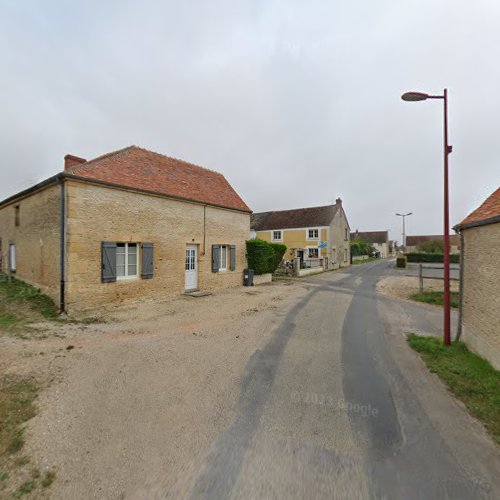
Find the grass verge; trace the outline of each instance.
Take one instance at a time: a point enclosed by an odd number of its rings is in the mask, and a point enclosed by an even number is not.
[[[357,259],[352,261],[352,265],[358,265],[375,261],[378,261],[382,259],[374,257],[370,257],[366,259]]]
[[[18,312],[25,308],[36,314],[46,319],[55,319],[58,313],[55,304],[49,297],[45,295],[38,289],[20,280],[12,278],[10,284],[6,275],[2,273],[0,276],[0,326],[9,327],[22,322],[26,319]],[[13,308],[17,312],[12,312]]]
[[[500,372],[496,370],[485,360],[472,352],[461,342],[454,342],[448,348],[443,345],[442,340],[435,337],[426,337],[409,334],[408,339],[409,345],[421,355],[431,372],[436,373],[443,381],[454,395],[465,404],[472,415],[481,420],[496,443],[500,445]]]
[[[39,388],[32,380],[11,380],[7,379],[0,383],[0,461],[6,457],[14,454],[21,450],[24,444],[24,428],[22,424],[36,415],[36,408],[34,404]]]
[[[90,317],[78,319],[60,316],[57,307],[51,298],[45,295],[38,289],[22,281],[15,278],[9,283],[6,275],[0,272],[0,330],[10,331],[23,338],[27,338],[31,335],[26,335],[29,330],[29,324],[35,322],[46,320],[61,324],[74,324],[87,325],[105,322],[105,319],[100,317]]]
[[[421,293],[419,292],[410,295],[410,299],[417,301],[435,305],[444,305],[444,292],[438,291],[425,291]],[[450,306],[453,308],[458,308],[459,304],[459,292],[450,292]]]
[[[31,492],[36,487],[39,472],[35,474],[36,470],[32,471],[32,477],[29,481],[25,481],[16,487],[15,483],[18,471],[29,466],[30,461],[28,457],[19,455],[24,446],[24,423],[36,415],[35,400],[40,387],[31,379],[16,379],[7,377],[0,381],[0,490],[10,489],[13,493],[14,498],[18,498]]]

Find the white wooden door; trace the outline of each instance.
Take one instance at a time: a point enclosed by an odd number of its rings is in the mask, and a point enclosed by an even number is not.
[[[185,268],[185,290],[193,290],[198,288],[198,274],[197,251],[197,245],[187,245],[186,249]]]

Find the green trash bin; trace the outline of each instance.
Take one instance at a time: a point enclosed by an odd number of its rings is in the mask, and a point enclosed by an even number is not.
[[[244,272],[244,286],[253,286],[253,284],[254,270],[250,269],[245,269]]]

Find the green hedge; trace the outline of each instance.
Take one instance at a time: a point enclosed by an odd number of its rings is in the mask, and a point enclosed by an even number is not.
[[[269,243],[269,244],[272,248],[274,252],[273,266],[273,270],[269,272],[274,272],[279,266],[287,249],[287,245],[280,243]]]
[[[425,253],[408,253],[406,255],[408,262],[429,263],[443,263],[444,259],[443,254]],[[451,254],[450,257],[450,263],[459,263],[459,254]]]
[[[402,255],[404,256],[398,256],[396,259],[396,267],[401,268],[406,268],[407,263],[407,259],[406,256]]]
[[[255,239],[246,241],[248,267],[253,270],[256,275],[268,273],[273,273],[278,267],[287,248],[285,244],[269,243],[263,240]]]

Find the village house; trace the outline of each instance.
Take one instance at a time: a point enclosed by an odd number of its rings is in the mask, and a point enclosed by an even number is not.
[[[327,269],[334,269],[350,265],[349,226],[345,212],[342,205],[342,200],[338,198],[335,204],[326,206],[266,212],[252,214],[251,221],[252,236],[266,241],[283,243],[288,247],[284,258],[291,261],[298,258],[302,267],[323,267]]]
[[[380,257],[385,258],[389,256],[392,252],[389,242],[389,235],[388,231],[378,231],[360,232],[357,230],[349,235],[351,240],[359,239],[367,242],[371,244],[376,252],[380,253]]]
[[[200,289],[209,291],[242,284],[242,270],[246,267],[245,244],[250,228],[250,209],[222,175],[217,172],[133,146],[88,161],[71,155],[65,156],[65,171],[0,202],[0,248],[3,252],[2,270],[38,287],[58,304],[61,310],[74,311],[93,309],[99,306],[133,299],[160,298]]]
[[[500,237],[500,187],[477,209],[453,228],[459,232],[461,243],[461,301],[460,326],[463,338],[467,345],[491,362],[496,369],[500,369]]]
[[[406,236],[406,252],[408,253],[419,252],[418,247],[421,244],[430,241],[438,241],[444,244],[444,239],[443,235],[415,235],[411,236]],[[460,254],[460,243],[459,238],[455,235],[450,235],[450,254]]]

